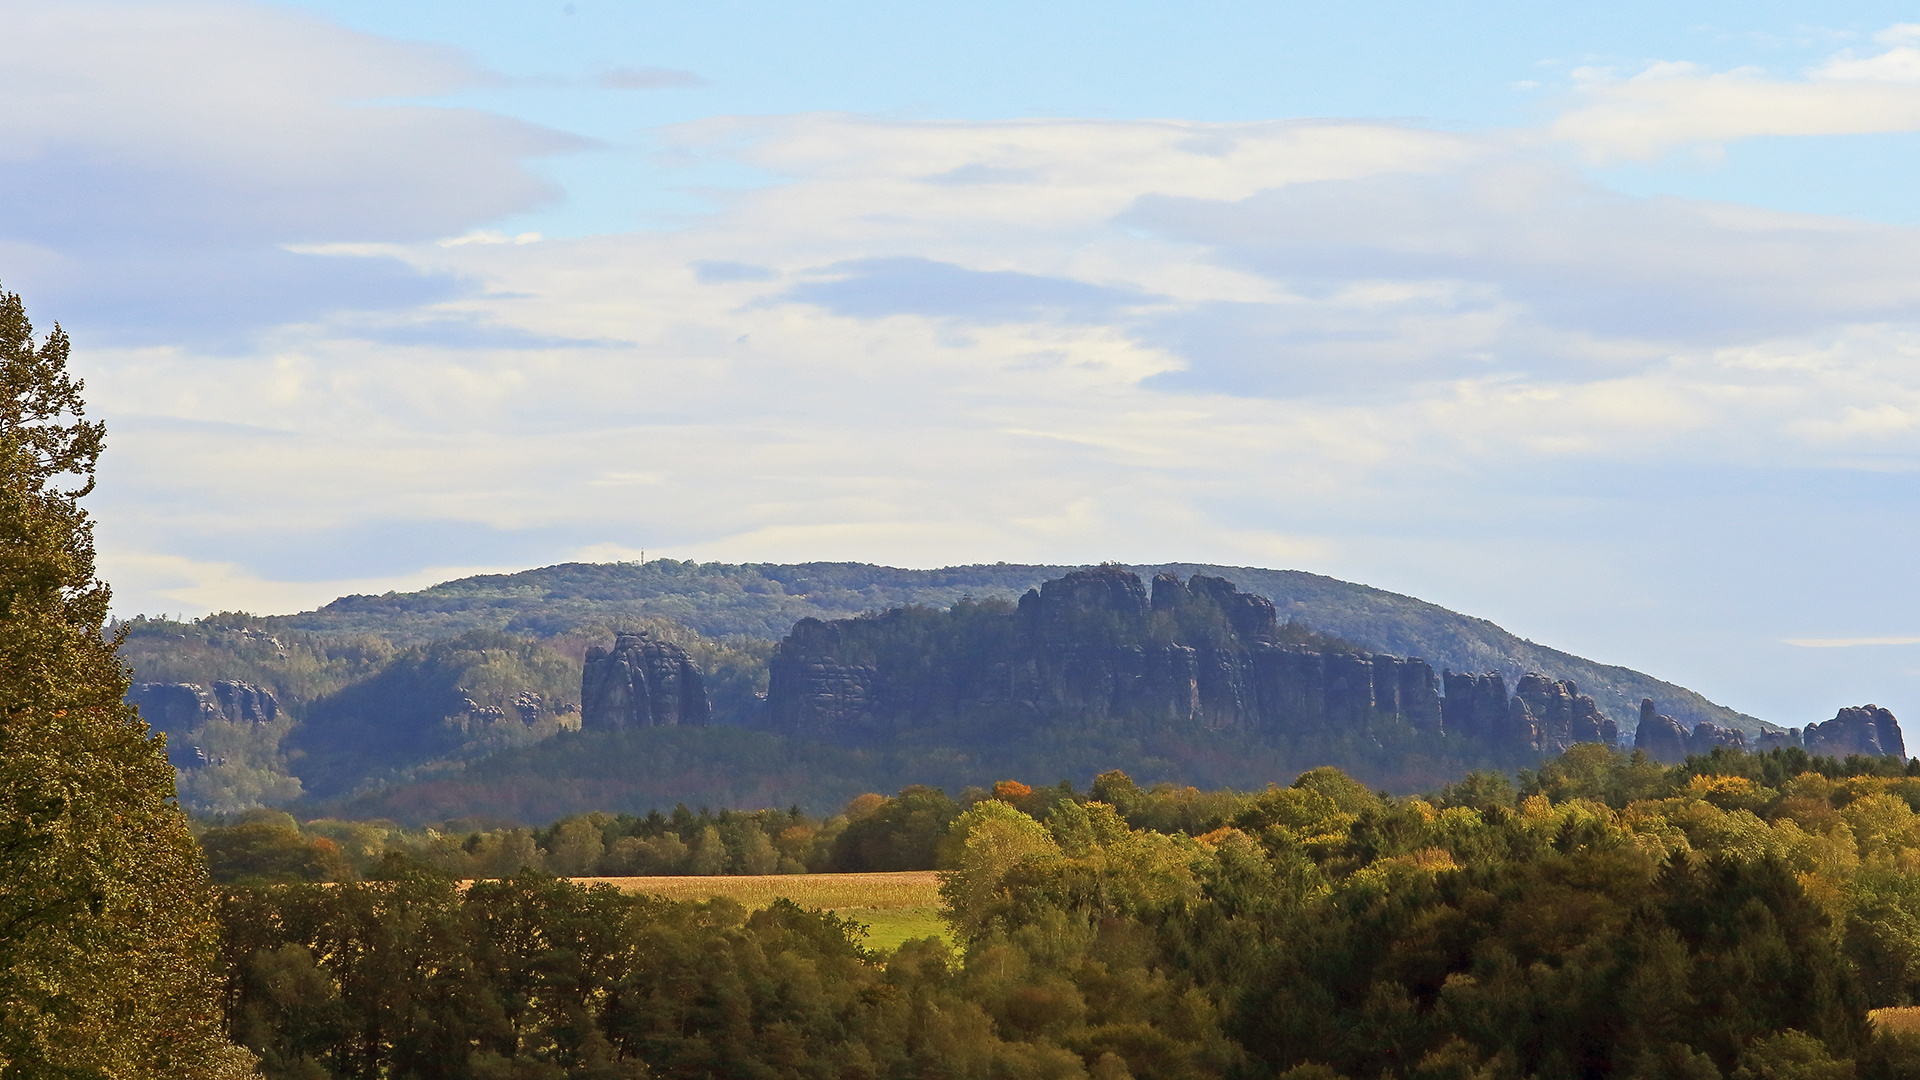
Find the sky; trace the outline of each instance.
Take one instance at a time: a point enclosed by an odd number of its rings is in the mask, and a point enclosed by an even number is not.
[[[1305,569],[1418,596],[1593,659],[1636,667],[1778,724],[1805,725],[1867,701],[1920,717],[1920,582],[1912,541],[1920,515],[1920,8],[1873,3],[1329,4],[383,2],[203,3],[0,0],[0,279],[44,329],[60,322],[110,442],[92,507],[118,614],[291,613],[338,597],[572,560],[870,561],[915,568],[974,562],[1205,562]]]

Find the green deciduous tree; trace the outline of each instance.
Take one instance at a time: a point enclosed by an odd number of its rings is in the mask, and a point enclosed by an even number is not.
[[[69,339],[57,328],[38,344],[18,295],[0,292],[0,1076],[169,1077],[247,1075],[251,1058],[219,1037],[211,973],[215,940],[205,868],[174,799],[174,776],[158,745],[123,698],[130,680],[111,642],[102,637],[110,590],[95,575],[92,523],[79,501],[91,491],[105,427],[84,419],[82,385],[67,373]]]

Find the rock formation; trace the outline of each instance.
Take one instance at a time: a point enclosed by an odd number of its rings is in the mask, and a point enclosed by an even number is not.
[[[1706,722],[1698,723],[1690,733],[1671,716],[1657,715],[1652,699],[1642,699],[1640,717],[1634,740],[1636,748],[1644,751],[1653,760],[1667,764],[1678,764],[1691,755],[1703,755],[1711,752],[1715,746],[1726,746],[1742,750],[1746,749],[1746,738],[1743,732]]]
[[[1542,750],[1557,752],[1580,742],[1601,742],[1611,746],[1618,742],[1617,726],[1613,720],[1601,714],[1594,699],[1580,692],[1571,680],[1554,681],[1539,673],[1527,673],[1516,684],[1514,702],[1524,704],[1532,722],[1532,744]],[[1513,733],[1515,737],[1522,735],[1521,722],[1516,718]]]
[[[130,688],[127,699],[138,708],[142,719],[154,729],[170,733],[180,733],[197,726],[209,715],[218,715],[218,708],[208,697],[200,685],[186,683],[137,683]]]
[[[1138,576],[1117,566],[1070,573],[1026,593],[1012,611],[981,605],[944,612],[914,607],[830,622],[805,618],[795,625],[770,663],[768,721],[778,730],[815,736],[930,728],[960,721],[998,722],[1085,718],[1130,720],[1150,726],[1274,733],[1395,725],[1553,751],[1577,741],[1617,741],[1615,727],[1575,685],[1532,674],[1521,680],[1527,697],[1509,698],[1503,676],[1446,673],[1445,690],[1426,661],[1364,651],[1278,626],[1273,603],[1214,576],[1158,574],[1148,592]]]
[[[233,720],[260,723],[272,722],[278,716],[278,704],[271,692],[249,683],[230,681],[215,681],[210,685],[221,715]]]
[[[582,675],[581,722],[582,730],[618,730],[637,727],[680,726],[705,726],[711,717],[703,674],[684,649],[672,643],[654,639],[647,634],[618,634],[611,650],[597,645],[587,649]]]
[[[1809,754],[1842,758],[1852,755],[1906,757],[1903,738],[1896,720],[1889,710],[1869,704],[1864,706],[1843,708],[1829,721],[1809,725],[1804,729],[1794,728],[1766,733],[1759,738],[1757,748],[1761,750],[1787,746],[1803,747]]]
[[[211,763],[205,753],[187,740],[191,732],[210,720],[260,724],[275,722],[279,715],[278,702],[270,690],[246,682],[223,680],[211,682],[210,689],[191,683],[136,683],[130,689],[126,700],[138,707],[141,717],[152,729],[168,735],[168,759],[178,768],[197,768]]]
[[[183,733],[209,719],[223,719],[236,722],[269,723],[278,718],[278,704],[271,691],[246,682],[221,680],[211,683],[211,691],[193,683],[137,683],[130,688],[127,699],[139,708],[143,719],[155,729],[173,733]]]
[[[1735,729],[1721,727],[1708,722],[1701,722],[1695,726],[1688,739],[1688,753],[1697,755],[1710,753],[1715,746],[1725,746],[1738,750],[1746,750],[1745,734]]]
[[[1478,674],[1449,672],[1443,676],[1445,695],[1442,705],[1443,726],[1449,732],[1489,741],[1508,742],[1520,735],[1514,729],[1505,678],[1496,671]]]
[[[1657,714],[1652,699],[1643,699],[1640,708],[1640,716],[1634,739],[1635,747],[1655,761],[1670,764],[1682,762],[1688,754],[1688,732],[1671,717]]]

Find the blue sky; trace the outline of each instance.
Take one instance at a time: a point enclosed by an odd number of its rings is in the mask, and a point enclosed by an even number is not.
[[[991,120],[1013,117],[1158,118],[1240,122],[1289,117],[1382,117],[1459,131],[1534,127],[1557,112],[1580,69],[1609,69],[1626,76],[1675,57],[1718,73],[1751,68],[1791,79],[1917,15],[1899,4],[1860,4],[1823,12],[1805,4],[1417,5],[1404,3],[1143,5],[1055,4],[651,4],[590,3],[513,5],[324,3],[297,6],[370,33],[454,45],[511,82],[446,98],[602,139],[609,152],[549,163],[546,171],[567,181],[569,204],[523,219],[552,235],[632,227],[646,220],[634,189],[650,189],[659,209],[685,206],[642,159],[616,163],[620,150],[646,146],[645,128],[713,115],[839,111],[904,119]],[[1793,140],[1756,139],[1730,149],[1731,159],[1706,167],[1688,159],[1595,170],[1625,191],[1736,199],[1789,209],[1855,214],[1914,224],[1915,209],[1898,179],[1916,161],[1910,139],[1873,134],[1813,153]],[[650,74],[662,93],[606,94],[600,82],[619,72]]]
[[[1546,643],[1657,673],[1783,725],[1871,700],[1905,714],[1920,706],[1920,628],[1911,545],[1920,436],[1920,10],[1886,5],[1140,5],[113,3],[10,2],[0,86],[0,283],[67,328],[111,444],[98,496],[103,561],[121,612],[294,611],[334,597],[579,558],[858,559],[913,566],[979,561],[1193,560],[1309,569],[1433,599]]]

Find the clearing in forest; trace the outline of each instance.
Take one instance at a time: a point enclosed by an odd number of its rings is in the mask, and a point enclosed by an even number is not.
[[[1869,1016],[1876,1027],[1891,1034],[1900,1035],[1911,1035],[1920,1034],[1920,1007],[1890,1007],[1871,1010]]]
[[[905,872],[731,876],[591,877],[573,878],[579,884],[612,884],[624,892],[644,892],[678,900],[700,900],[725,896],[752,910],[764,907],[783,896],[804,908],[821,908],[869,927],[865,945],[873,949],[894,949],[907,940],[935,936],[950,941],[946,925],[939,915],[938,874],[934,871]]]

